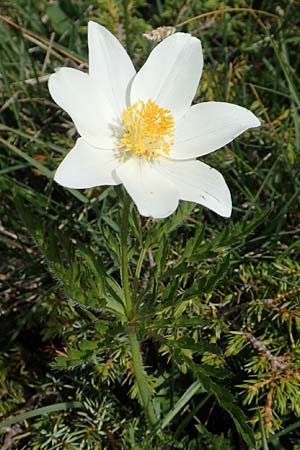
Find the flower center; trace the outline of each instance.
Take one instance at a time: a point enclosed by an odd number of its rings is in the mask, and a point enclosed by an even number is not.
[[[174,143],[174,119],[170,110],[159,107],[156,103],[151,100],[146,102],[139,100],[125,110],[122,115],[122,119],[123,123],[122,128],[124,132],[120,139],[118,147],[123,155],[133,156],[147,159],[147,160],[169,154],[171,145]]]

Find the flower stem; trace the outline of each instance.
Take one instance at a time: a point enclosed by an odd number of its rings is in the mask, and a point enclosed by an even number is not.
[[[157,420],[155,412],[153,406],[151,393],[146,378],[147,376],[145,372],[143,367],[142,360],[140,352],[140,348],[135,328],[130,327],[128,333],[131,350],[133,367],[139,393],[140,399],[145,410],[146,415],[149,423],[152,427],[156,424]]]
[[[154,426],[157,422],[155,412],[153,406],[151,392],[147,380],[147,375],[143,366],[139,343],[136,331],[135,323],[136,319],[136,308],[132,300],[132,296],[130,291],[128,269],[128,250],[127,241],[129,229],[129,220],[130,198],[126,193],[124,199],[122,223],[121,226],[121,275],[124,292],[125,302],[125,308],[128,321],[128,335],[131,352],[134,375],[136,380],[140,400],[143,406],[150,426]],[[140,266],[137,271],[138,275],[140,272]]]

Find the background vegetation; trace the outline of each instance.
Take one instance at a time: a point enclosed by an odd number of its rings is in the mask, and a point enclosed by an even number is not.
[[[300,449],[300,301],[299,223],[300,101],[300,4],[298,0],[276,1],[155,0],[61,0],[53,3],[43,0],[17,0],[0,3],[0,122],[0,188],[1,303],[0,308],[0,437],[3,449],[197,449]],[[156,393],[156,405],[163,418],[156,432],[149,431],[137,399],[127,341],[122,321],[107,312],[103,305],[112,305],[122,292],[119,286],[119,236],[121,189],[99,188],[82,191],[65,190],[53,182],[53,171],[74,142],[76,133],[70,119],[52,102],[47,89],[47,78],[59,65],[87,69],[87,22],[91,19],[105,25],[125,44],[139,69],[153,46],[142,34],[160,26],[176,26],[201,38],[204,50],[205,64],[202,80],[195,101],[213,100],[234,102],[250,109],[262,120],[262,128],[247,133],[230,145],[204,159],[223,173],[231,189],[234,207],[232,219],[225,220],[204,209],[186,203],[170,219],[159,222],[139,218],[133,206],[130,241],[132,281],[139,261],[138,247],[146,256],[137,290],[140,300],[139,334],[152,388]]]

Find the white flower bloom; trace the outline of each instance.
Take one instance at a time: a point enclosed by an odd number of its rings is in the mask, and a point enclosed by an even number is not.
[[[157,218],[167,217],[175,211],[180,199],[195,202],[205,206],[222,216],[229,217],[231,213],[231,196],[222,174],[195,158],[212,152],[225,145],[249,128],[258,127],[260,123],[253,113],[242,107],[233,104],[220,102],[207,102],[191,106],[202,73],[203,59],[200,40],[186,33],[176,33],[168,37],[154,48],[143,67],[136,73],[130,58],[119,42],[107,29],[93,22],[89,22],[88,34],[89,52],[89,74],[70,68],[61,68],[49,78],[49,90],[54,101],[70,115],[81,137],[59,166],[55,175],[55,181],[66,187],[80,189],[103,185],[123,184],[137,206],[140,214]]]

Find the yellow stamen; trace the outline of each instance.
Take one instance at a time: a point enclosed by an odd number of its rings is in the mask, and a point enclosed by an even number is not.
[[[174,143],[174,119],[171,113],[168,109],[163,109],[150,99],[146,102],[139,100],[125,110],[122,115],[122,127],[124,133],[120,140],[118,147],[122,154],[125,155],[145,158],[147,160],[169,154],[171,145]]]

